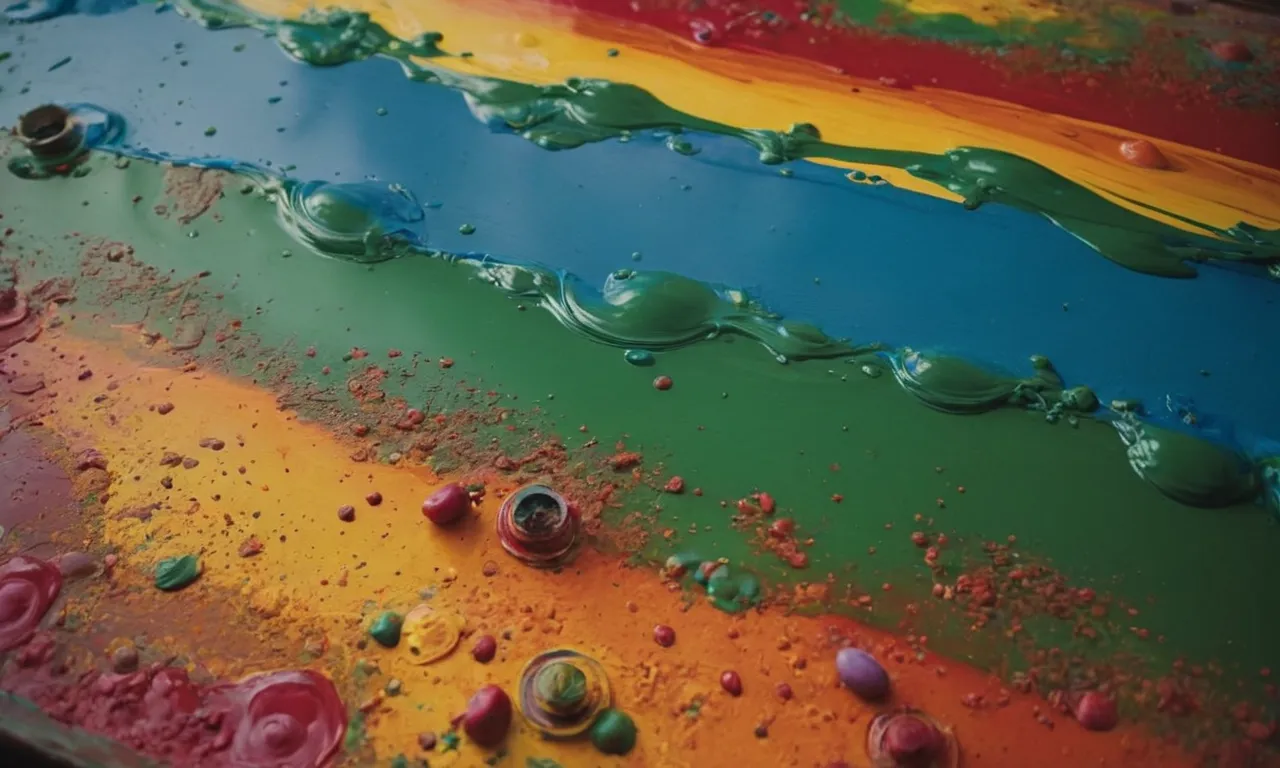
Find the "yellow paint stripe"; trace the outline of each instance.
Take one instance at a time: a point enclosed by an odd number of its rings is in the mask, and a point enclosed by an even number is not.
[[[346,0],[345,6],[366,12],[391,33],[407,39],[428,31],[442,32],[447,50],[472,52],[472,57],[437,59],[433,63],[463,73],[478,74],[537,84],[557,83],[569,77],[595,77],[638,85],[675,108],[703,118],[741,127],[784,129],[794,121],[817,124],[828,141],[847,145],[937,153],[962,144],[997,149],[1032,159],[1077,182],[1223,229],[1243,221],[1268,229],[1280,227],[1280,172],[1257,164],[1150,137],[1176,168],[1171,171],[1152,171],[1128,165],[1118,155],[1118,142],[1135,136],[1102,125],[1041,112],[1016,105],[944,90],[921,88],[908,92],[865,81],[852,93],[849,78],[840,77],[812,62],[721,48],[705,48],[648,27],[622,25],[535,4],[514,4],[501,0]],[[249,7],[272,16],[296,18],[311,5],[305,0],[244,0]],[[881,169],[880,174],[896,186],[954,201],[956,196],[896,169]],[[1150,210],[1113,198],[1146,216]],[[605,55],[610,47],[620,51],[616,58]],[[1192,229],[1173,218],[1167,223]]]

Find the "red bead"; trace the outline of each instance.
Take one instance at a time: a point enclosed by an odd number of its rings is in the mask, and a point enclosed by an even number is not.
[[[653,629],[653,636],[656,643],[663,647],[670,647],[676,642],[676,635],[674,629],[667,625],[658,624]]]
[[[656,377],[653,381],[654,388],[663,391],[669,390],[673,384],[671,377],[664,375]]]
[[[471,653],[474,660],[480,663],[487,663],[493,659],[496,654],[497,647],[496,640],[492,635],[483,635],[477,639],[472,649]]]
[[[720,678],[720,683],[723,689],[731,695],[736,697],[741,695],[743,691],[743,686],[739,674],[733,671],[724,671]]]

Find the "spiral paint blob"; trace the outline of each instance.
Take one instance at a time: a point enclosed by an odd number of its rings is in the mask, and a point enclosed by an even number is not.
[[[572,649],[558,649],[542,653],[527,663],[521,674],[517,697],[521,713],[545,738],[560,739],[574,737],[589,730],[599,714],[611,705],[612,699],[608,678],[602,666],[592,658]]]
[[[408,253],[410,244],[420,244],[425,240],[424,209],[410,191],[395,185],[382,185],[370,182],[340,183],[286,181],[277,197],[280,219],[286,230],[318,253],[364,263],[381,262]]]
[[[950,729],[943,727],[932,718],[919,712],[907,710],[895,713],[883,713],[873,719],[867,730],[866,753],[874,768],[957,768],[960,760],[959,745]]]
[[[56,566],[33,557],[18,555],[13,557],[0,567],[0,653],[16,648],[31,639],[47,611],[59,594],[62,583],[61,573]]]
[[[232,765],[269,765],[275,768],[308,768],[323,765],[331,758],[341,744],[346,728],[346,711],[332,683],[320,674],[305,670],[273,673],[253,677],[231,686],[211,689],[210,695],[215,707],[219,704],[226,706],[231,716],[224,721],[224,731],[234,729],[228,756]]]

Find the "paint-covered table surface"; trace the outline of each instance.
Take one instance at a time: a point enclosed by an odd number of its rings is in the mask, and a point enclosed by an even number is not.
[[[1280,22],[1266,3],[919,0],[346,0],[331,8],[290,0],[25,0],[5,7],[0,43],[0,305],[0,743],[77,766],[327,766],[765,766],[891,768],[1280,765],[1275,682],[1280,615],[1274,564],[1280,541],[1280,370],[1271,334],[1280,324]]]

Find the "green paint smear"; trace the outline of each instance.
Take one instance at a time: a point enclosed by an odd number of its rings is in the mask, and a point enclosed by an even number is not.
[[[835,12],[830,16],[835,24],[873,29],[879,32],[986,48],[1003,49],[1026,46],[1050,50],[1068,49],[1090,60],[1104,64],[1122,57],[1142,40],[1144,21],[1127,8],[1094,5],[1075,14],[1070,7],[1057,6],[1063,13],[1059,17],[1036,20],[1014,17],[986,25],[959,13],[924,14],[911,12],[900,0],[834,0]],[[817,4],[811,4],[811,9],[817,11]]]
[[[228,195],[217,203],[222,224],[206,224],[198,241],[151,208],[164,199],[163,168],[140,160],[119,169],[111,158],[96,154],[87,159],[88,176],[26,183],[4,213],[16,232],[6,240],[6,255],[24,260],[23,283],[80,272],[80,244],[65,237],[67,230],[133,243],[140,258],[159,275],[186,275],[213,268],[200,285],[262,345],[248,355],[218,354],[234,371],[261,381],[260,352],[315,341],[316,359],[297,357],[296,391],[319,391],[316,403],[297,395],[284,403],[306,414],[322,414],[347,395],[340,360],[353,346],[472,352],[453,371],[422,367],[411,377],[389,376],[386,394],[447,413],[467,405],[456,377],[482,377],[512,399],[509,406],[530,409],[526,431],[577,436],[578,425],[587,423],[604,448],[573,448],[589,466],[603,462],[619,437],[644,450],[646,467],[661,462],[707,494],[664,495],[656,523],[677,533],[669,540],[655,536],[642,554],[654,562],[697,548],[697,561],[724,558],[767,581],[782,583],[832,573],[834,594],[851,584],[869,590],[891,581],[898,596],[919,601],[923,611],[914,620],[936,651],[1000,670],[1020,665],[996,628],[972,634],[929,609],[930,574],[907,537],[917,512],[929,514],[954,542],[943,554],[949,569],[980,555],[980,542],[1017,534],[1021,556],[1052,561],[1079,586],[1091,586],[1142,606],[1141,623],[1167,643],[1140,642],[1125,630],[1105,635],[1096,644],[1072,635],[1072,624],[1049,619],[1033,628],[1039,646],[1059,645],[1092,660],[1124,653],[1162,670],[1175,658],[1217,659],[1254,682],[1257,668],[1274,665],[1271,639],[1280,633],[1280,596],[1267,588],[1280,530],[1252,504],[1239,503],[1213,514],[1166,497],[1178,483],[1192,488],[1189,500],[1214,498],[1222,476],[1230,496],[1239,473],[1167,480],[1148,469],[1138,475],[1114,424],[1082,417],[1076,429],[1047,425],[1044,413],[996,406],[979,418],[960,418],[920,404],[921,391],[938,403],[980,404],[1006,395],[1008,382],[958,385],[950,372],[943,383],[903,386],[894,376],[830,375],[830,364],[781,366],[749,345],[725,343],[724,338],[661,353],[661,371],[679,383],[668,393],[653,390],[651,370],[628,365],[618,351],[585,334],[564,334],[554,313],[518,312],[473,264],[449,258],[404,258],[369,267],[338,259],[280,259],[275,254],[296,246],[271,205],[256,195]],[[769,491],[803,534],[815,538],[808,570],[794,571],[734,532],[717,500],[738,498],[758,488]],[[92,338],[105,333],[98,313],[168,335],[172,324],[159,310],[171,284],[117,298],[104,293],[110,281],[132,275],[123,264],[110,264],[100,280],[81,280],[70,328]],[[1182,445],[1161,441],[1161,459],[1200,467],[1212,445],[1198,439]],[[1026,375],[1006,375],[1042,397],[1058,385],[1033,363]],[[902,615],[890,606],[856,616],[892,630]],[[850,358],[857,366],[892,371],[894,350],[867,359]],[[640,492],[606,520],[612,522],[645,503]],[[1260,469],[1273,490],[1276,468],[1265,460]],[[489,318],[486,323],[456,323],[463,315]],[[1259,682],[1238,694],[1262,696]],[[326,362],[335,366],[334,377],[319,375]],[[553,408],[540,399],[555,391]],[[215,351],[210,339],[196,353]]]
[[[201,570],[198,558],[192,554],[178,557],[162,559],[156,566],[154,572],[154,582],[156,587],[164,591],[178,591],[191,584],[199,577]]]
[[[364,14],[344,11],[310,11],[297,21],[278,21],[227,3],[181,0],[182,11],[209,27],[252,26],[275,34],[287,53],[304,62],[327,66],[382,55],[396,59],[410,79],[443,85],[462,93],[474,117],[487,124],[501,124],[544,149],[565,150],[604,140],[625,138],[634,130],[698,131],[733,137],[753,145],[765,165],[807,159],[898,168],[961,197],[969,210],[993,202],[1045,217],[1115,263],[1140,272],[1171,277],[1192,277],[1197,273],[1187,262],[1214,260],[1271,264],[1280,261],[1280,232],[1262,230],[1243,222],[1224,230],[1177,216],[1200,232],[1188,232],[1122,206],[1036,162],[1003,151],[963,146],[938,154],[837,145],[823,142],[818,127],[801,122],[784,131],[740,128],[699,118],[672,108],[639,87],[597,79],[571,78],[560,84],[539,86],[452,72],[429,61],[444,54],[438,47],[440,36],[429,34],[411,42],[396,40]],[[1154,213],[1171,214],[1146,205]]]

